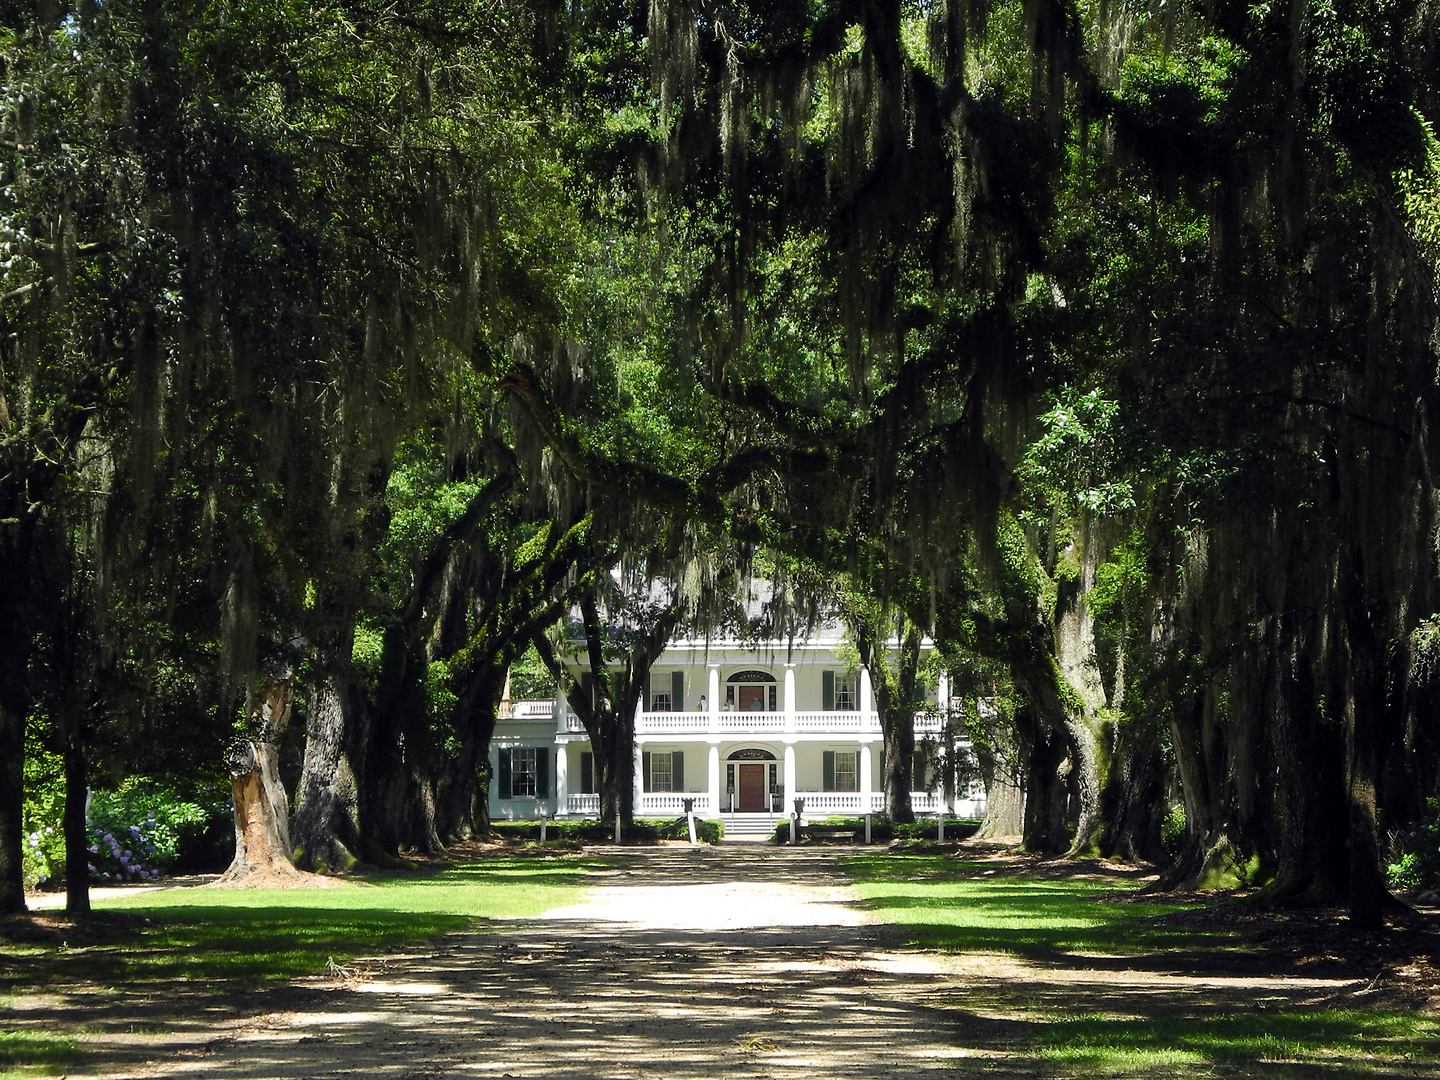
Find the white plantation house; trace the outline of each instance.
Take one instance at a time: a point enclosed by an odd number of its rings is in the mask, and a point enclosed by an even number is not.
[[[726,819],[726,832],[766,831],[802,797],[806,818],[882,812],[883,739],[867,673],[840,659],[843,640],[839,627],[827,627],[795,644],[678,639],[671,642],[652,667],[636,722],[635,812],[638,817],[673,818],[683,813],[688,799],[699,816]],[[555,700],[506,703],[491,748],[490,812],[493,820],[596,817],[599,812],[588,736],[559,694]],[[917,814],[940,812],[943,799],[930,755],[917,751],[912,803]],[[940,686],[930,688],[932,709],[915,715],[917,746],[940,731],[935,701],[949,701],[943,675]],[[942,808],[962,816],[978,816],[984,809],[984,789],[975,783]]]

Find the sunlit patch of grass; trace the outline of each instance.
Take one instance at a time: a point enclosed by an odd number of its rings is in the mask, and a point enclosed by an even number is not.
[[[56,1075],[64,1072],[66,1066],[78,1056],[75,1040],[70,1037],[30,1031],[17,1032],[0,1030],[0,1080],[26,1080],[30,1077]]]
[[[535,862],[531,860],[489,860],[459,865],[431,877],[384,878],[321,889],[189,889],[158,892],[96,902],[96,910],[122,910],[149,920],[141,932],[100,944],[42,949],[0,948],[0,989],[34,988],[37,984],[85,981],[114,985],[138,980],[216,982],[228,980],[275,980],[322,972],[332,958],[337,961],[397,948],[462,928],[475,919],[529,917],[574,899],[580,877],[597,861]]]
[[[1153,904],[1137,905],[1106,901],[1105,896],[1136,887],[1124,881],[1076,878],[1036,880],[1017,875],[982,876],[991,865],[923,856],[861,855],[846,858],[846,868],[857,876],[857,887],[875,911],[890,922],[905,927],[912,943],[946,951],[993,951],[1027,954],[1062,952],[1100,952],[1121,955],[1165,949],[1221,948],[1233,942],[1230,932],[1153,925],[1152,916],[1183,909],[1184,905]]]
[[[1082,1075],[1126,1075],[1186,1065],[1266,1066],[1315,1066],[1344,1060],[1347,1076],[1402,1068],[1416,1069],[1440,1064],[1440,1021],[1418,1014],[1353,1010],[1295,1011],[1273,1013],[1136,1020],[1118,1020],[1100,1015],[1068,1018],[1045,1024],[1037,1035],[1043,1059]]]

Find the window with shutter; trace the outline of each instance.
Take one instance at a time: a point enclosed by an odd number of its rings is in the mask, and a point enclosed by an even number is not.
[[[512,797],[511,749],[501,748],[498,752],[498,798],[507,800]]]
[[[537,788],[537,753],[534,747],[521,747],[510,750],[510,789],[512,797],[521,796],[535,797]]]
[[[858,779],[858,752],[836,752],[834,756],[834,790],[840,792],[854,792],[859,790]]]
[[[669,792],[674,790],[673,779],[673,763],[674,755],[670,753],[652,753],[645,755],[648,760],[648,768],[645,786],[646,790],[654,792]]]

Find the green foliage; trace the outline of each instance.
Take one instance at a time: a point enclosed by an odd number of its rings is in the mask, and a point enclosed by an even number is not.
[[[24,769],[24,798],[22,811],[23,879],[25,888],[54,887],[63,877],[65,860],[63,831],[61,827],[64,804],[63,764],[59,755],[44,750],[35,738],[28,748]]]
[[[1440,802],[1433,798],[1426,801],[1426,813],[1422,819],[1394,836],[1392,860],[1387,864],[1387,876],[1392,887],[1405,890],[1440,890]]]

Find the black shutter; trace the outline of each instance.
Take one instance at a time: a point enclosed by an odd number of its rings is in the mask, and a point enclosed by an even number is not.
[[[835,790],[835,751],[823,751],[822,760],[822,790],[829,792]]]
[[[512,796],[511,769],[511,749],[503,748],[498,751],[499,798],[509,800]]]
[[[915,751],[912,758],[912,790],[919,791],[929,790],[926,781],[925,756],[924,751]]]
[[[684,751],[675,751],[672,756],[672,791],[679,792],[686,791],[684,776]]]
[[[835,708],[835,672],[825,670],[822,674],[822,710],[832,712]]]
[[[594,764],[593,753],[587,752],[581,752],[581,793],[587,794],[594,793],[595,789],[594,780]]]
[[[641,711],[650,711],[652,707],[651,703],[652,699],[650,673],[647,671],[643,679],[642,684]]]
[[[651,791],[651,756],[649,752],[642,752],[642,778],[643,776],[642,790],[647,792]]]
[[[671,706],[672,711],[683,711],[684,695],[684,670],[674,670],[671,676],[672,689]]]
[[[552,750],[548,747],[541,747],[536,749],[536,765],[535,788],[536,798],[542,800],[548,799],[550,795],[549,778],[551,770],[550,766]]]

